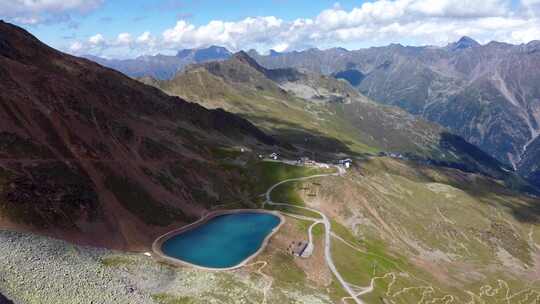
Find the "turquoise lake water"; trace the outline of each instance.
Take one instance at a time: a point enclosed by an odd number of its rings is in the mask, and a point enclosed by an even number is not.
[[[279,217],[275,215],[266,213],[247,213],[242,213],[222,215],[213,218],[204,224],[175,236],[167,240],[162,246],[162,251],[169,256],[195,265],[212,268],[225,268],[234,267],[259,250],[264,240],[281,221]]]

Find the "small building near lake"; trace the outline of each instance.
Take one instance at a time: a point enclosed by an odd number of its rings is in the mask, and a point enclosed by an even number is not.
[[[352,164],[352,160],[349,158],[341,160],[338,162],[341,166],[342,165],[346,168],[350,168],[350,167]]]
[[[293,241],[289,246],[287,249],[287,252],[297,257],[304,257],[305,252],[308,247],[309,243],[306,241]]]

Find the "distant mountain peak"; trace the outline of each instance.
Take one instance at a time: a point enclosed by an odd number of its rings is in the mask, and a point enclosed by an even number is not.
[[[240,51],[239,51],[234,54],[233,53],[233,58],[236,58],[241,59],[246,57],[250,57],[247,52],[246,52],[242,50]]]
[[[232,54],[227,48],[220,46],[212,45],[206,48],[190,49],[179,50],[176,56],[182,59],[189,58],[187,57],[192,57],[197,63],[200,62],[216,60],[224,60],[230,58]]]
[[[461,38],[456,42],[452,44],[451,45],[452,50],[459,50],[471,48],[480,46],[480,43],[479,43],[475,40],[467,36],[464,36]]]
[[[479,43],[475,40],[472,38],[468,36],[465,36],[461,37],[458,41],[458,43],[466,43],[470,44],[479,45]]]
[[[179,50],[176,55],[165,55],[161,54],[151,55],[144,55],[131,59],[109,59],[86,55],[82,56],[100,64],[117,70],[133,78],[139,78],[145,76],[151,76],[160,80],[173,78],[175,74],[182,70],[188,65],[202,63],[212,61],[228,60],[233,55],[230,51],[224,47],[212,45],[206,48],[190,49]]]
[[[183,58],[187,58],[191,53],[192,55],[193,49],[182,49],[184,50],[179,50],[176,55],[176,57]]]
[[[209,46],[211,47],[205,48],[207,49],[214,50],[218,52],[226,53],[230,53],[230,51],[225,47],[214,45]]]
[[[256,69],[260,71],[265,69],[255,61],[249,54],[244,51],[239,51],[233,55],[233,58],[237,60],[247,64]]]
[[[261,73],[266,77],[270,79],[279,83],[286,81],[295,81],[301,77],[301,73],[297,70],[293,68],[268,69],[260,65],[254,58],[249,56],[249,54],[244,51],[241,51],[233,55],[232,60],[236,60],[236,61],[246,65],[257,71]]]
[[[279,56],[281,53],[273,49],[271,49],[269,53],[270,56]]]
[[[527,49],[528,53],[533,53],[540,52],[540,41],[538,40],[535,40],[531,41],[525,45],[526,49]]]
[[[320,49],[316,47],[314,47],[307,49],[306,52],[315,53],[321,52],[321,50]]]

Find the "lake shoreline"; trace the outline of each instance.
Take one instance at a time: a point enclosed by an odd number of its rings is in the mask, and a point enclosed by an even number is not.
[[[269,241],[274,234],[278,232],[281,227],[285,222],[285,218],[279,212],[261,209],[235,209],[233,210],[222,210],[210,212],[200,219],[195,222],[171,231],[160,236],[152,243],[153,258],[159,262],[165,263],[173,266],[182,267],[190,267],[202,270],[211,271],[228,271],[237,269],[242,267],[261,253],[266,247]],[[270,214],[278,217],[280,221],[264,239],[261,245],[257,251],[236,265],[231,267],[223,268],[215,268],[202,266],[198,265],[172,257],[163,252],[163,244],[172,238],[187,231],[194,229],[206,223],[212,219],[223,215],[240,214],[242,213],[261,213]]]

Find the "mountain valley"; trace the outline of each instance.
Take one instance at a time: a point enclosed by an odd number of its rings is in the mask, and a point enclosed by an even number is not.
[[[465,37],[445,47],[411,47],[395,44],[384,47],[376,47],[351,51],[339,48],[324,50],[312,49],[300,52],[276,53],[263,57],[253,50],[249,54],[262,65],[268,68],[300,68],[345,79],[367,96],[381,103],[398,106],[415,115],[419,115],[450,129],[470,142],[478,146],[500,161],[512,166],[533,182],[539,184],[530,160],[533,152],[527,153],[529,145],[538,138],[540,121],[540,95],[536,85],[540,79],[538,68],[540,61],[539,42],[535,41],[522,45],[517,45],[495,42],[482,45],[470,38]]]
[[[0,257],[0,303],[9,299],[17,304],[109,303],[130,304],[276,303],[343,304],[473,303],[532,304],[540,302],[540,201],[537,186],[540,179],[536,80],[534,43],[524,46],[480,44],[468,37],[446,47],[404,47],[399,45],[355,51],[336,49],[260,55],[253,51],[232,53],[221,47],[189,49],[172,56],[157,55],[130,60],[106,60],[95,57],[80,58],[52,49],[22,28],[0,20]],[[158,239],[169,233],[187,233],[220,212],[260,212],[278,215],[283,220],[250,257],[231,269],[205,269],[200,265],[162,260]]]

